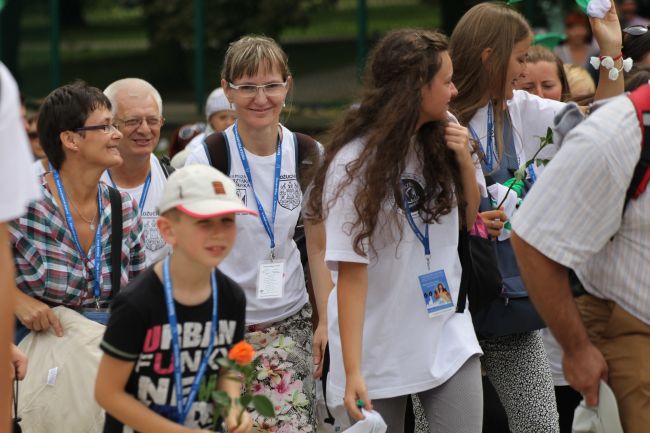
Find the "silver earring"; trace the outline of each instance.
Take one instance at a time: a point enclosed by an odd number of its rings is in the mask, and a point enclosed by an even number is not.
[[[282,107],[284,107],[282,108],[286,107],[286,103],[283,103]]]

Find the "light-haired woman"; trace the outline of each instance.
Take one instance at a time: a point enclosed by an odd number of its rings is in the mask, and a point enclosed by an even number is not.
[[[286,54],[274,40],[259,36],[245,36],[230,45],[225,56],[221,77],[222,88],[237,114],[237,121],[224,131],[220,143],[225,161],[214,161],[206,145],[194,150],[185,164],[210,164],[218,168],[225,166],[246,205],[261,215],[253,217],[241,216],[238,220],[237,242],[230,255],[222,262],[220,269],[243,288],[247,297],[247,339],[255,348],[260,358],[257,379],[253,385],[253,392],[266,394],[273,401],[278,417],[270,420],[254,413],[254,431],[301,432],[315,432],[314,399],[315,391],[313,377],[314,369],[319,370],[326,339],[326,324],[320,323],[314,335],[314,348],[312,354],[312,309],[308,298],[300,253],[293,239],[303,207],[302,186],[308,182],[300,168],[304,155],[298,155],[300,148],[298,136],[279,122],[292,81]],[[310,257],[311,274],[325,276],[312,278],[319,300],[327,296],[331,283],[321,254],[320,259]],[[312,243],[316,234],[322,234],[322,225],[305,224],[307,243]],[[313,149],[318,145],[311,139]],[[327,321],[323,313],[320,321]]]

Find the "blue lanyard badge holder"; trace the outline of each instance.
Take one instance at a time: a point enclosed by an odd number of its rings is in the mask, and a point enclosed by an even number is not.
[[[187,398],[183,397],[182,369],[181,364],[180,339],[178,333],[178,323],[175,306],[170,268],[170,258],[168,255],[163,262],[163,284],[171,336],[171,343],[173,354],[174,378],[176,397],[177,418],[174,420],[179,424],[184,425],[193,403],[196,400],[202,380],[205,375],[209,361],[212,356],[218,327],[218,289],[215,272],[211,272],[212,305],[211,328],[209,342],[199,365]]]
[[[450,312],[454,312],[454,305],[451,293],[451,289],[447,281],[444,269],[432,271],[418,276],[419,285],[424,301],[427,314],[431,318]],[[413,217],[410,206],[405,194],[403,194],[403,200],[405,215],[410,227],[415,235],[423,246],[425,258],[427,266],[427,271],[430,271],[430,261],[431,257],[429,231],[429,224],[425,225],[424,233],[418,228]]]
[[[93,283],[93,293],[96,310],[99,310],[100,306],[99,302],[101,295],[101,286],[102,274],[101,270],[102,260],[102,246],[101,233],[102,227],[101,222],[103,214],[103,205],[101,195],[101,188],[98,187],[97,199],[98,207],[98,223],[95,232],[94,244]],[[83,261],[83,273],[86,278],[87,272],[87,267],[90,260],[81,245],[73,218],[70,209],[65,191],[58,170],[54,170],[50,164],[50,166],[61,203],[62,204],[67,225],[69,229],[75,248]]]
[[[238,129],[238,122],[235,122],[233,130],[237,149],[249,184],[257,205],[260,220],[270,240],[270,260],[263,260],[259,262],[257,283],[256,288],[256,295],[257,299],[273,299],[282,297],[284,289],[284,275],[285,261],[276,257],[275,252],[276,242],[275,244],[274,230],[279,192],[279,187],[281,171],[282,151],[281,139],[279,137],[276,149],[276,157],[273,190],[271,218],[270,221],[255,190],[251,170]]]

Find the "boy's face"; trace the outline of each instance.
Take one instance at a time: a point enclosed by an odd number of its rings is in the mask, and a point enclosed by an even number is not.
[[[178,252],[208,267],[216,267],[228,255],[234,244],[236,237],[235,213],[233,213],[207,218],[195,218],[178,211],[171,216],[161,216],[158,221],[158,228],[165,239],[174,249],[174,253]]]

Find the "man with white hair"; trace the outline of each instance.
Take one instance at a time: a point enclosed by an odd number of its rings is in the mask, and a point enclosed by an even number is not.
[[[140,210],[144,228],[144,235],[147,267],[167,254],[169,250],[155,225],[158,215],[156,208],[162,193],[168,172],[153,153],[159,141],[161,129],[164,122],[162,114],[162,101],[159,92],[147,81],[137,78],[126,78],[113,82],[103,91],[111,102],[115,121],[122,135],[119,145],[119,150],[124,162],[119,166],[106,171],[102,177],[102,181],[130,194],[137,202]]]

